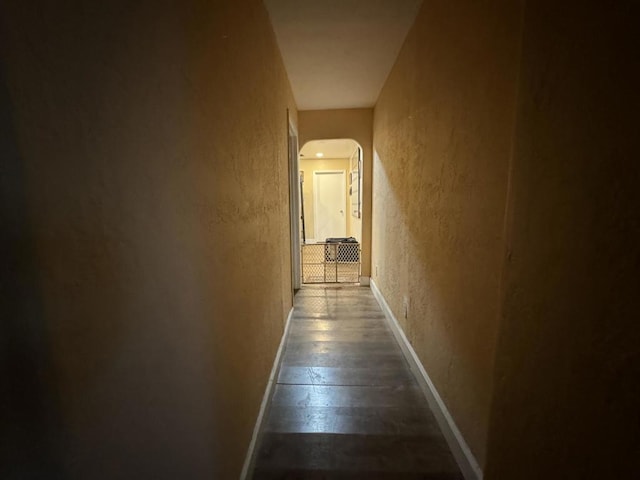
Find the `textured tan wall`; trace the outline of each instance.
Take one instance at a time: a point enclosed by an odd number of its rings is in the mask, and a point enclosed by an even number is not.
[[[286,107],[296,110],[263,2],[191,1],[5,2],[1,3],[3,77],[2,104],[2,178],[3,214],[9,226],[2,238],[11,269],[3,280],[3,348],[3,368],[9,370],[9,427],[4,430],[0,477],[11,478],[113,479],[118,478],[238,478],[291,300],[288,204]]]
[[[558,2],[543,0],[526,4],[515,148],[511,178],[509,260],[506,266],[503,321],[498,344],[495,398],[491,424],[486,479],[609,479],[636,478],[640,446],[638,427],[640,423],[640,345],[638,271],[640,264],[640,236],[638,215],[640,175],[637,113],[640,108],[637,41],[638,2],[619,2],[606,8],[595,2]]]
[[[515,103],[520,11],[517,3],[504,1],[464,1],[450,2],[425,0],[379,98],[374,115],[374,157],[372,265],[373,278],[390,305],[479,463],[484,463],[493,381],[494,357],[499,315],[499,293],[504,244],[503,230],[508,169]],[[403,303],[406,297],[409,305],[405,321]]]
[[[346,234],[350,236],[351,228],[351,217],[348,213],[350,208],[350,198],[348,192],[348,177],[350,169],[349,159],[301,159],[299,163],[300,170],[304,172],[304,197],[306,238],[311,239],[315,238],[314,191],[314,171],[328,171],[333,170],[344,171],[345,179],[345,193],[346,199],[345,204]],[[324,241],[324,239],[316,239],[316,241]]]
[[[362,257],[361,276],[371,276],[371,203],[372,181],[372,135],[373,109],[345,109],[343,110],[324,110],[302,111],[298,112],[300,146],[311,140],[350,138],[354,140],[363,148],[363,181],[362,204],[362,237],[361,241]]]

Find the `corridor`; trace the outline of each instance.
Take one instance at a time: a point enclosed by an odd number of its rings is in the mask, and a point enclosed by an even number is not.
[[[333,479],[598,480],[638,478],[640,451],[640,288],[640,179],[638,1],[251,0],[111,1],[2,0],[0,8],[0,480],[164,480]],[[351,280],[373,288],[299,288],[302,281],[332,281],[347,265]],[[354,236],[357,254],[326,249],[322,240]],[[318,249],[316,258],[301,255],[302,245]],[[345,151],[329,147],[335,141],[358,146]],[[303,260],[319,268],[303,278]],[[330,209],[315,197],[333,198]]]
[[[422,393],[405,360],[401,350],[385,321],[384,314],[370,290],[363,287],[320,287],[305,287],[296,295],[294,312],[287,336],[278,378],[260,442],[254,476],[255,480],[288,479],[423,479],[454,480],[462,477]]]

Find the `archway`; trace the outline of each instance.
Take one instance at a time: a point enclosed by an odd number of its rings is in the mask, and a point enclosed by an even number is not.
[[[359,283],[361,272],[363,155],[362,147],[354,139],[323,139],[308,141],[300,151],[299,167],[300,189],[300,233],[301,243],[302,283]]]

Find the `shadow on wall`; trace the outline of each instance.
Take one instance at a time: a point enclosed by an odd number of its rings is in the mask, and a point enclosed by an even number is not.
[[[3,383],[0,410],[0,477],[4,479],[44,478],[51,479],[62,479],[62,470],[54,450],[55,441],[54,433],[59,425],[58,413],[48,339],[42,305],[42,299],[35,265],[26,200],[24,167],[16,141],[12,115],[13,110],[6,86],[4,71],[0,65],[0,176],[0,264],[3,270],[0,281],[0,377]]]

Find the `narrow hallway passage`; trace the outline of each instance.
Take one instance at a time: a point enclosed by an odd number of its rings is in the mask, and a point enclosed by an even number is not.
[[[421,479],[456,480],[462,477],[423,395],[404,358],[400,348],[385,321],[384,314],[369,289],[361,287],[305,287],[296,295],[294,311],[270,408],[267,413],[254,471],[254,479]]]

